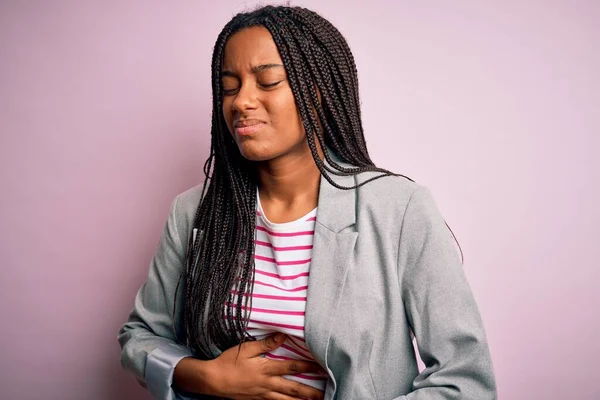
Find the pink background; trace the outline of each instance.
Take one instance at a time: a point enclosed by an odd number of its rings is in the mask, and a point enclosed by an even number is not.
[[[315,9],[331,20],[345,34],[356,56],[360,76],[365,130],[373,158],[379,165],[407,174],[431,188],[446,219],[457,234],[465,252],[465,269],[485,321],[501,399],[600,399],[598,359],[600,355],[600,302],[596,287],[600,276],[600,160],[600,27],[600,3],[593,1],[327,1],[294,1]],[[29,1],[0,3],[0,174],[1,202],[0,281],[0,399],[148,399],[131,376],[121,370],[116,334],[131,308],[136,290],[143,282],[173,196],[200,181],[209,141],[211,48],[220,29],[233,14],[254,3],[229,0],[212,7],[205,1],[87,1]]]

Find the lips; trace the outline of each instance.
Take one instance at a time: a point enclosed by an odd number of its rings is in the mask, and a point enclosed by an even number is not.
[[[242,120],[244,121],[239,121],[234,124],[235,130],[236,135],[243,136],[253,134],[259,131],[265,124],[264,122],[256,120]]]

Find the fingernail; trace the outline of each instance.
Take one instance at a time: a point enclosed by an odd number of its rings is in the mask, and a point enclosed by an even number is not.
[[[278,343],[282,341],[283,337],[283,335],[279,333],[275,335],[274,340]]]

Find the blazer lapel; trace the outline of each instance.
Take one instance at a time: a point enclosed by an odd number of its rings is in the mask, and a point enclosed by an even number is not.
[[[325,178],[321,176],[318,205],[308,286],[308,292],[305,316],[305,340],[313,355],[320,364],[327,367],[327,349],[331,334],[333,317],[335,315],[344,286],[345,279],[351,263],[351,258],[358,235],[354,227],[356,220],[356,190],[341,190],[331,185]],[[355,186],[356,182],[354,176],[339,176],[330,174],[331,178],[338,184],[345,187]],[[344,166],[353,167],[334,157],[330,150],[335,161]]]

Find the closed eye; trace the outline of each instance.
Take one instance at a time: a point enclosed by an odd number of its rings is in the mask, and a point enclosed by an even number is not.
[[[267,88],[271,88],[276,86],[280,83],[284,81],[282,80],[280,81],[268,84],[261,84],[261,86]]]
[[[223,94],[226,95],[232,95],[239,89],[235,88],[237,89],[223,89]]]
[[[285,80],[281,80],[273,83],[263,84],[259,84],[260,87],[267,89],[273,88],[280,84],[280,83],[284,81]],[[240,88],[227,89],[223,88],[223,94],[227,96],[234,95],[239,89]]]

